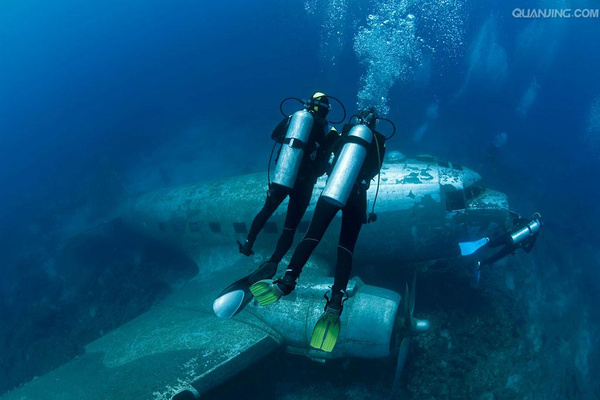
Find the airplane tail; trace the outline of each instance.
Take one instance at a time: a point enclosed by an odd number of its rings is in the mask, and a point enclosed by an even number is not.
[[[461,252],[461,256],[466,256],[470,255],[474,253],[489,242],[489,238],[485,237],[485,238],[470,242],[463,242],[459,243],[460,250]]]

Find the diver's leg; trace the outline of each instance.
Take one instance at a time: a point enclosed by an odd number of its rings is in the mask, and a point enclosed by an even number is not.
[[[340,208],[329,203],[321,198],[318,199],[314,214],[307,232],[295,250],[285,275],[283,279],[295,281],[301,273],[304,266],[312,253],[322,238],[327,228]]]
[[[365,221],[366,205],[366,193],[363,191],[353,191],[346,205],[342,210],[342,222],[337,250],[337,259],[334,280],[334,284],[332,288],[332,300],[336,299],[342,291],[345,291],[351,274],[353,261],[353,252],[362,226]]]
[[[261,305],[270,305],[277,301],[283,296],[290,294],[294,289],[296,285],[296,281],[301,272],[303,267],[322,237],[331,221],[340,208],[330,204],[321,198],[317,203],[314,215],[307,233],[294,252],[291,261],[285,274],[282,278],[275,281],[267,280],[262,280],[252,285],[249,289],[257,300]]]
[[[311,336],[310,346],[328,352],[332,351],[339,337],[341,326],[340,318],[343,308],[343,302],[346,295],[345,290],[351,273],[353,251],[362,225],[365,221],[366,213],[366,196],[364,191],[353,191],[346,205],[342,210],[342,224],[337,251],[337,262],[334,282],[331,295],[327,300],[324,311],[318,319]]]
[[[245,242],[244,244],[239,243],[240,247],[240,253],[247,255],[253,254],[252,247],[260,231],[261,231],[268,220],[274,212],[283,201],[288,194],[288,190],[280,185],[274,184],[267,192],[267,197],[263,207],[255,217],[252,223]]]
[[[518,248],[517,247],[511,244],[510,245],[506,245],[498,252],[494,255],[486,259],[481,261],[480,265],[487,265],[492,264],[497,261],[505,257],[516,250]]]
[[[291,192],[286,216],[282,232],[279,238],[274,252],[270,259],[271,262],[279,263],[291,247],[293,243],[294,236],[298,226],[310,202],[314,185],[314,180],[308,179],[298,179],[293,191]]]
[[[506,232],[490,240],[487,246],[488,247],[492,248],[510,244],[512,243],[510,233]]]

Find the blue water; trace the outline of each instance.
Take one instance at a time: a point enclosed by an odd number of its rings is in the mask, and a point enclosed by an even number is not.
[[[90,210],[99,191],[92,183],[100,168],[113,169],[130,192],[265,169],[270,146],[269,133],[279,119],[278,102],[287,96],[306,97],[320,89],[343,100],[350,114],[363,105],[377,105],[398,126],[399,133],[387,146],[409,155],[427,153],[477,169],[490,187],[507,192],[514,207],[526,214],[540,210],[551,230],[598,250],[600,139],[600,19],[515,19],[511,14],[514,5],[501,2],[423,1],[401,1],[314,0],[282,2],[269,0],[216,2],[147,0],[87,2],[75,1],[4,0],[0,4],[0,251],[3,276],[1,289],[6,305],[23,278],[48,272],[38,262],[50,260],[67,237],[103,219]],[[505,131],[508,138],[491,165],[485,157],[496,136]],[[567,8],[563,3],[536,2],[531,8]],[[570,8],[597,8],[597,2],[571,2]],[[44,284],[31,288],[43,298]],[[88,207],[84,217],[74,218],[83,207]]]

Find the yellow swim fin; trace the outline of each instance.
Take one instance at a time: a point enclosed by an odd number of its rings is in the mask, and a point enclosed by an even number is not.
[[[260,305],[265,306],[272,304],[278,301],[283,295],[283,293],[274,282],[273,280],[261,280],[252,285],[249,289]]]
[[[311,347],[322,350],[326,352],[331,352],[333,349],[336,343],[340,333],[340,317],[338,312],[325,311],[319,318],[313,330],[310,343]]]

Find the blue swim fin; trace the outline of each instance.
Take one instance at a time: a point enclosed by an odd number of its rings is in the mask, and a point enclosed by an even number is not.
[[[470,255],[474,253],[479,249],[484,246],[488,243],[490,239],[486,237],[487,238],[483,238],[476,241],[468,242],[463,242],[459,243],[460,250],[462,256],[466,256]]]

